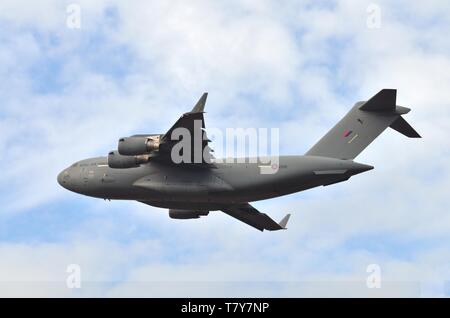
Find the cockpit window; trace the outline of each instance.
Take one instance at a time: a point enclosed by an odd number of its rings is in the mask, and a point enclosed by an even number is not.
[[[74,163],[71,167],[77,167],[78,165],[78,163]]]

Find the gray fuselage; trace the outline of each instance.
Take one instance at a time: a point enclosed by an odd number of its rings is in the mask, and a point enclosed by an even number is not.
[[[117,200],[134,200],[141,201],[154,206],[172,209],[187,209],[220,210],[222,206],[237,203],[244,203],[276,197],[304,190],[322,185],[327,185],[343,181],[356,174],[372,169],[373,167],[348,160],[311,156],[281,156],[275,173],[262,173],[261,164],[255,163],[216,163],[212,165],[170,164],[157,161],[151,161],[136,168],[120,169],[113,169],[108,166],[106,157],[87,159],[76,163],[66,169],[58,175],[58,182],[65,188],[71,191],[92,197]]]

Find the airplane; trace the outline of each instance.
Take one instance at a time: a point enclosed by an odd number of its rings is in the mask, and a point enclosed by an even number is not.
[[[57,181],[62,187],[79,194],[107,200],[135,200],[151,206],[169,209],[169,217],[175,219],[197,219],[208,214],[212,211],[221,211],[261,231],[274,231],[286,229],[290,215],[288,213],[279,223],[253,207],[250,202],[282,196],[320,186],[327,186],[348,180],[352,176],[371,170],[373,166],[355,162],[354,159],[376,138],[388,127],[397,131],[410,138],[422,138],[401,116],[411,111],[408,108],[396,105],[397,89],[383,89],[367,101],[357,102],[345,116],[310,149],[304,155],[288,156],[279,156],[277,173],[261,173],[261,165],[258,161],[229,163],[215,160],[206,135],[204,112],[207,93],[203,95],[192,110],[182,115],[165,134],[151,134],[137,135],[119,139],[118,148],[105,156],[78,161],[58,174]],[[193,147],[175,151],[184,138],[179,136],[179,130],[188,133],[195,138],[184,143]],[[199,144],[203,156],[194,158]],[[172,155],[178,152],[185,160],[179,160]]]

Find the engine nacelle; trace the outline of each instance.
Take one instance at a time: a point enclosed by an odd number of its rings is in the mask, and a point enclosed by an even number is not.
[[[209,213],[209,211],[202,211],[182,210],[175,210],[171,209],[170,211],[169,209],[169,217],[173,219],[197,219],[201,217],[199,216],[207,216]]]
[[[137,167],[141,164],[146,163],[150,160],[148,155],[133,156],[125,156],[120,154],[116,151],[114,151],[109,153],[108,158],[108,165],[110,168],[117,169],[122,169],[133,168]]]
[[[138,155],[147,154],[159,149],[160,141],[160,135],[154,135],[150,136],[138,136],[122,138],[119,141],[118,146],[118,150],[119,154],[126,156],[134,156]]]

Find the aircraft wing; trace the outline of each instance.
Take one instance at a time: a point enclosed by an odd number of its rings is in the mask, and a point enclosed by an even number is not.
[[[162,136],[160,146],[158,157],[170,157],[173,149],[184,137],[183,133],[189,133],[190,137],[190,161],[184,163],[210,163],[213,157],[211,153],[212,151],[207,144],[211,141],[207,137],[205,129],[204,110],[208,94],[209,93],[204,93],[200,99],[191,111],[182,115],[172,127]],[[184,147],[180,154],[183,155],[182,151],[186,150]],[[177,147],[176,153],[180,153],[179,152]]]
[[[290,214],[286,215],[279,223],[276,222],[267,215],[260,212],[249,204],[244,202],[244,204],[232,205],[226,208],[222,209],[222,213],[223,212],[253,227],[261,231],[267,230],[269,231],[273,231],[286,229],[286,226],[290,217]]]

